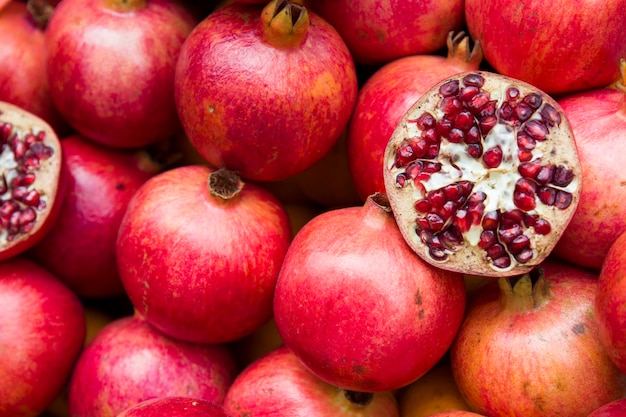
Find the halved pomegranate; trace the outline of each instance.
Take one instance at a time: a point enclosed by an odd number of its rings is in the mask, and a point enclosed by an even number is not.
[[[7,259],[25,251],[43,238],[49,229],[58,213],[59,204],[55,204],[61,191],[62,153],[59,140],[53,129],[44,120],[17,106],[0,101],[0,261]]]
[[[581,174],[577,150],[569,124],[557,103],[549,95],[526,83],[491,72],[471,71],[452,76],[435,85],[418,100],[403,117],[386,147],[384,161],[384,182],[394,215],[406,241],[423,259],[444,269],[484,276],[509,276],[529,271],[549,254],[572,216],[578,203],[581,189]]]

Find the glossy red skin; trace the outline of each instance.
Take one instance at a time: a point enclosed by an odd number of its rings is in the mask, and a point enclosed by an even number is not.
[[[138,188],[155,173],[154,167],[141,165],[141,160],[137,152],[104,147],[80,135],[73,135],[62,140],[61,145],[66,160],[67,187],[61,209],[57,219],[42,241],[33,247],[29,253],[32,258],[52,272],[80,296],[89,298],[121,295],[124,291],[118,272],[115,252],[117,233],[128,203]]]
[[[596,270],[600,269],[611,245],[626,228],[626,207],[623,203],[626,199],[626,170],[626,153],[617,150],[622,149],[626,136],[626,94],[614,89],[603,88],[570,95],[558,101],[570,123],[576,141],[582,172],[582,191],[577,210],[554,249],[554,253],[571,263]]]
[[[4,63],[0,67],[0,101],[5,101],[18,106],[40,117],[46,121],[60,134],[68,132],[70,128],[63,119],[54,105],[50,96],[48,82],[45,73],[45,55],[44,32],[36,25],[26,7],[26,2],[15,1],[7,1],[5,6],[0,3],[0,33],[2,33],[2,42],[0,42],[0,62]]]
[[[383,155],[388,142],[400,119],[419,98],[431,87],[445,78],[454,74],[478,68],[478,62],[470,63],[465,60],[434,55],[419,54],[393,60],[373,73],[360,89],[354,111],[347,130],[347,151],[350,172],[358,193],[363,200],[375,192],[385,193],[383,177]]]
[[[537,298],[534,305],[515,309],[500,298],[500,291],[496,283],[483,287],[468,304],[465,319],[450,350],[451,367],[459,389],[473,411],[490,416],[509,416],[513,417],[554,416],[585,417],[592,411],[602,405],[626,395],[626,376],[618,370],[609,358],[600,342],[594,318],[594,302],[597,286],[597,275],[584,269],[553,261],[547,261],[542,264],[547,285],[545,301]]]
[[[291,230],[287,212],[280,202],[268,191],[252,183],[246,183],[240,193],[227,201],[209,194],[207,183],[210,170],[207,166],[196,165],[170,169],[148,180],[136,193],[129,205],[120,227],[117,244],[118,268],[126,291],[135,308],[152,324],[167,334],[185,340],[202,343],[216,343],[232,341],[251,333],[271,318],[273,293],[279,270],[291,239]]]
[[[314,374],[330,384],[351,390],[376,392],[397,389],[414,381],[428,371],[446,352],[462,320],[465,304],[465,289],[462,275],[439,269],[424,262],[412,251],[403,239],[391,214],[368,199],[363,206],[327,211],[310,220],[295,237],[285,258],[277,284],[274,300],[274,318],[283,341]]]
[[[146,2],[146,7],[139,10],[124,12],[111,10],[106,3],[124,3],[120,1],[63,0],[56,8],[46,30],[47,55],[46,68],[50,91],[53,101],[68,123],[80,133],[97,142],[109,146],[126,148],[143,146],[169,137],[181,130],[174,103],[174,70],[177,57],[183,42],[196,23],[195,18],[177,1],[151,0]]]
[[[148,399],[169,396],[183,396],[221,403],[237,372],[235,361],[230,351],[223,345],[197,345],[169,338],[151,326],[139,316],[118,318],[99,331],[81,354],[72,373],[68,387],[68,410],[72,417],[114,417],[126,409]]]
[[[560,94],[587,89],[607,86],[619,78],[618,66],[620,58],[626,57],[626,32],[623,27],[623,11],[626,7],[626,0],[613,0],[600,2],[593,0],[560,0],[547,3],[541,0],[527,0],[512,2],[497,0],[466,0],[465,5],[465,16],[470,35],[482,43],[486,60],[500,73],[525,81],[548,93]]]
[[[613,401],[597,409],[586,417],[623,417],[626,413],[626,398]]]
[[[342,390],[319,379],[306,369],[294,354],[286,346],[281,346],[258,359],[240,373],[231,386],[224,401],[224,409],[235,417],[253,416],[258,417],[350,417],[354,416],[373,417],[398,417],[399,413],[395,396],[390,392],[376,393],[367,405],[357,405],[349,401]]]
[[[124,411],[117,415],[117,417],[219,417],[232,417],[225,412],[221,406],[215,403],[207,401],[184,397],[164,397],[147,400]]]
[[[404,56],[432,53],[445,47],[448,33],[462,28],[464,23],[463,0],[447,0],[434,2],[403,0],[391,2],[384,0],[315,0],[310,2],[310,7],[337,28],[348,46],[356,62],[362,64],[383,64]]]
[[[595,304],[596,312],[595,316],[598,326],[600,338],[610,357],[616,365],[622,372],[626,373],[626,243],[626,231],[613,244],[610,249],[600,272]]]
[[[456,410],[452,410],[448,411],[444,411],[434,414],[428,417],[486,417],[482,414],[478,414],[470,411]]]
[[[19,257],[0,263],[0,352],[0,370],[0,417],[35,417],[47,408],[62,390],[83,345],[86,328],[83,308],[78,298],[64,285],[49,272],[25,258]]]
[[[333,27],[313,13],[309,12],[310,23],[303,40],[298,46],[282,48],[265,41],[261,17],[262,7],[258,5],[231,3],[213,12],[194,29],[183,46],[177,63],[175,93],[178,112],[185,131],[194,147],[212,166],[223,167],[238,171],[244,179],[262,181],[275,181],[285,179],[310,167],[324,157],[338,140],[350,117],[356,98],[358,88],[355,67],[346,45]]]

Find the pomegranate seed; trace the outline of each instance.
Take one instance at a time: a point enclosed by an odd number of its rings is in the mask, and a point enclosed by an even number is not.
[[[441,218],[445,221],[447,221],[456,211],[458,207],[456,203],[453,201],[446,201],[439,211],[438,212]]]
[[[561,209],[565,209],[571,205],[573,197],[570,193],[565,191],[559,190],[556,194],[555,202],[554,204],[557,208]]]
[[[14,154],[14,158],[17,160],[21,160],[25,155],[28,148],[26,144],[23,141],[17,140],[13,142],[12,150]]]
[[[449,116],[454,115],[460,112],[464,108],[461,102],[455,95],[450,97],[445,97],[442,101],[441,108],[444,113]]]
[[[492,259],[496,259],[505,255],[506,255],[506,250],[505,252],[504,246],[499,243],[495,243],[486,249],[487,256],[491,258]]]
[[[546,184],[552,181],[555,169],[553,165],[548,165],[546,166],[542,166],[535,178],[536,181],[540,184]]]
[[[30,173],[24,173],[17,176],[13,179],[11,183],[12,187],[23,186],[28,186],[32,185],[35,181],[36,180],[36,176],[34,174]]]
[[[484,117],[488,115],[480,113],[485,111],[489,112],[494,111],[491,115],[495,115],[495,106],[488,106],[491,102],[488,94],[484,92],[480,92],[474,96],[468,101],[466,105],[468,110],[474,114]]]
[[[518,148],[525,150],[532,150],[535,148],[536,144],[535,140],[523,132],[519,132],[521,133],[518,133],[517,140]]]
[[[480,132],[484,135],[485,135],[497,124],[497,120],[496,116],[487,116],[483,118],[482,118],[479,123]]]
[[[535,209],[536,207],[535,199],[535,195],[516,191],[513,196],[513,201],[515,206],[523,210],[529,211]]]
[[[525,212],[519,209],[514,209],[506,211],[501,214],[501,223],[505,225],[517,224],[521,224],[525,217]]]
[[[491,230],[485,230],[480,234],[480,239],[478,245],[481,249],[485,249],[491,247],[498,242],[497,241],[497,240],[495,231]]]
[[[531,160],[533,156],[531,151],[521,150],[519,150],[518,153],[518,158],[520,161],[521,162],[527,162]]]
[[[556,167],[552,180],[552,184],[560,187],[564,187],[570,184],[574,177],[573,172],[567,168],[561,165]]]
[[[429,145],[424,156],[424,158],[431,159],[433,159],[437,157],[439,153],[439,142],[435,144]]]
[[[535,183],[525,178],[521,178],[519,179],[518,179],[515,185],[515,191],[522,193],[533,194],[534,194],[536,190],[536,186]]]
[[[34,207],[38,207],[40,203],[40,194],[35,190],[31,190],[23,196],[21,200],[23,203],[29,206]]]
[[[518,167],[518,171],[522,177],[526,178],[530,178],[534,179],[542,168],[540,164],[536,160],[531,162],[522,162]]]
[[[520,92],[517,88],[513,87],[509,87],[506,91],[506,97],[508,101],[514,101],[518,99],[520,94]]]
[[[499,211],[494,210],[487,213],[485,215],[482,220],[481,226],[482,224],[483,229],[488,230],[496,230],[500,222],[500,215]]]
[[[534,112],[534,111],[531,107],[526,104],[522,103],[516,105],[514,109],[516,118],[522,122],[527,120],[531,117]]]
[[[560,125],[561,121],[561,117],[559,113],[553,106],[547,104],[541,109],[540,114],[542,119],[547,125],[552,127]]]
[[[544,186],[545,187],[540,187],[537,191],[537,195],[540,201],[545,204],[551,206],[555,205],[556,197],[556,190],[550,187],[546,187]]]
[[[475,97],[480,91],[479,87],[468,85],[460,89],[458,96],[461,101],[465,103],[467,103]]]
[[[406,185],[407,181],[407,177],[406,177],[405,173],[400,173],[396,176],[395,181],[395,183],[397,188],[402,188]]]
[[[436,120],[434,116],[428,112],[424,112],[415,122],[420,130],[424,130],[428,128],[432,128],[436,125]]]
[[[412,179],[414,181],[417,179],[422,171],[423,166],[423,162],[418,160],[412,162],[406,167],[405,172],[408,178]]]
[[[501,106],[499,112],[499,116],[503,119],[507,121],[510,121],[514,119],[513,117],[514,115],[514,110],[510,103],[506,102],[504,102]]]
[[[465,132],[471,128],[474,124],[474,116],[468,111],[460,111],[454,119],[454,126],[459,129]]]
[[[451,226],[439,235],[441,244],[446,248],[450,250],[454,250],[463,243],[463,238],[461,234],[455,227]]]
[[[398,148],[396,151],[395,160],[395,167],[403,167],[414,159],[413,157],[414,151],[412,146],[409,141],[404,141]]]
[[[29,224],[36,220],[37,215],[35,210],[31,207],[27,207],[26,209],[21,212],[20,213],[17,219],[20,226],[21,227]]]
[[[451,120],[445,117],[443,117],[437,121],[436,127],[437,133],[443,137],[446,137],[452,128],[453,124]]]
[[[8,190],[8,185],[6,181],[5,175],[0,173],[0,195],[3,194],[5,194]]]
[[[416,211],[423,214],[429,212],[432,208],[428,200],[424,199],[420,199],[415,202],[414,206]]]
[[[473,205],[481,203],[485,201],[487,197],[485,193],[481,191],[474,192],[476,193],[471,194],[469,198],[468,199],[468,205]]]
[[[513,224],[505,228],[501,227],[498,231],[498,236],[501,242],[507,243],[511,242],[514,238],[522,234],[523,231],[521,225],[517,224]]]
[[[479,87],[479,88],[483,86],[485,81],[484,79],[481,75],[476,73],[466,75],[463,79],[463,83],[466,85]]]
[[[499,145],[497,145],[485,151],[483,155],[483,161],[488,168],[494,168],[498,167],[501,163],[503,154],[502,155],[502,150]]]
[[[465,133],[464,142],[467,144],[475,144],[480,143],[481,139],[481,136],[480,131],[477,125],[473,125],[473,126],[469,128],[467,132]]]
[[[493,264],[495,267],[503,269],[508,267],[511,265],[511,261],[509,256],[507,255],[508,256],[503,256],[499,258],[493,259]]]
[[[442,190],[441,189],[437,189],[429,192],[427,197],[429,201],[433,208],[441,208],[445,202],[446,201],[445,196]]]
[[[466,209],[459,209],[455,214],[453,222],[456,227],[460,233],[464,233],[468,231],[472,224],[469,213]]]
[[[517,254],[521,252],[525,249],[530,248],[530,240],[527,235],[521,234],[513,239],[507,246],[508,250],[513,254]]]
[[[529,106],[534,110],[538,109],[541,105],[543,101],[541,95],[539,94],[534,93],[530,93],[524,97],[522,101]]]
[[[7,123],[2,124],[0,130],[0,140],[2,144],[3,144],[7,143],[12,134],[13,128],[12,124],[7,122]]]
[[[429,247],[429,253],[432,258],[438,260],[443,260],[447,258],[447,255],[444,247],[437,236],[434,236],[431,241]]]
[[[454,143],[460,143],[464,141],[465,134],[464,133],[461,129],[456,128],[452,128],[448,134],[447,137],[448,141]]]
[[[533,228],[537,234],[544,235],[545,235],[549,234],[551,230],[551,226],[549,222],[547,220],[539,218],[540,219],[537,219],[533,226]]]
[[[518,262],[523,264],[528,262],[533,259],[534,256],[533,251],[531,248],[527,248],[514,255],[515,258]]]
[[[440,86],[439,91],[444,97],[452,96],[457,94],[459,90],[459,85],[460,85],[458,80],[451,80],[447,82]]]
[[[438,144],[439,142],[440,137],[435,128],[429,128],[424,131],[422,137],[427,144]]]
[[[482,154],[482,145],[479,143],[475,144],[469,144],[467,148],[467,151],[470,156],[476,159],[480,158]]]
[[[545,123],[539,120],[533,119],[525,123],[524,128],[524,132],[537,141],[541,141],[545,140],[547,135],[549,131]]]

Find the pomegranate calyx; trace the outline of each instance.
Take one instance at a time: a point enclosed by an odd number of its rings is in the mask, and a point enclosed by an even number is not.
[[[261,17],[262,28],[265,41],[274,46],[280,48],[292,48],[298,46],[305,39],[310,23],[310,18],[307,10],[303,5],[287,0],[271,0],[263,9]]]
[[[621,58],[620,61],[619,67],[620,71],[620,79],[619,79],[615,82],[613,86],[618,90],[624,93],[626,93],[626,58]]]
[[[208,177],[208,187],[211,194],[225,200],[231,199],[240,193],[245,183],[241,179],[240,175],[235,171],[229,170],[225,168],[221,168],[211,172]]]
[[[470,37],[466,35],[464,31],[461,31],[455,34],[454,31],[449,31],[447,39],[448,59],[459,61],[463,66],[469,70],[474,69],[478,69],[483,59],[483,51],[479,40],[474,41],[474,46],[470,49]]]
[[[147,0],[105,0],[105,4],[107,8],[116,12],[125,13],[137,11],[143,9],[147,6]]]
[[[56,6],[57,1],[43,0],[27,0],[27,9],[34,23],[42,30],[46,27],[49,20],[52,15]]]
[[[498,283],[501,293],[501,301],[503,308],[510,311],[523,312],[532,310],[537,308],[545,303],[548,296],[548,286],[544,276],[542,268],[537,268],[532,271],[524,274],[518,277],[506,277],[498,279]]]
[[[375,193],[369,196],[367,200],[370,200],[381,209],[387,213],[391,213],[392,211],[391,206],[389,202],[388,196],[384,193],[378,192]]]
[[[373,400],[374,394],[370,392],[365,392],[348,390],[344,390],[344,395],[348,401],[358,407],[364,407],[368,405]]]

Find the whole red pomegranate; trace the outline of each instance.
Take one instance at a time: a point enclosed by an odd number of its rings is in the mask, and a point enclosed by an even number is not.
[[[51,126],[42,119],[19,107],[5,102],[0,102],[0,190],[0,261],[5,260],[24,252],[43,239],[58,217],[61,204],[66,186],[64,160],[60,141]]]
[[[143,146],[170,137],[181,129],[174,102],[174,75],[176,59],[184,40],[198,21],[179,0],[107,0],[94,2],[89,0],[63,0],[56,7],[46,29],[46,73],[53,102],[70,125],[83,135],[99,143],[109,146],[126,148]]]
[[[184,396],[221,404],[237,372],[236,364],[230,351],[224,345],[194,344],[170,338],[154,328],[138,315],[117,318],[101,329],[83,351],[75,365],[68,384],[68,403],[69,415],[76,417],[114,417],[126,409],[148,399],[172,396]]]
[[[45,410],[62,391],[82,348],[85,335],[85,318],[82,305],[74,293],[49,272],[33,262],[21,257],[17,257],[0,263],[0,353],[0,417],[36,417]]]
[[[203,164],[170,169],[151,178],[140,187],[131,200],[121,223],[116,245],[119,273],[125,289],[135,309],[153,325],[168,335],[192,342],[213,343],[233,341],[251,333],[271,318],[273,293],[277,277],[291,238],[290,224],[285,208],[271,193],[255,184],[242,182],[236,173],[224,169],[212,170]]]
[[[461,29],[464,25],[463,0],[425,1],[399,0],[391,2],[383,0],[315,0],[310,2],[310,7],[326,20],[336,27],[348,46],[356,62],[362,64],[382,64],[404,56],[432,53],[445,47],[447,32]]]
[[[569,262],[585,267],[599,270],[611,245],[626,228],[626,208],[622,203],[626,198],[626,173],[623,168],[626,164],[626,154],[620,151],[626,138],[626,61],[621,61],[622,80],[616,84],[614,88],[600,88],[569,95],[559,100],[562,109],[570,122],[576,140],[582,172],[583,189],[578,207],[571,221],[554,249],[554,253]]]
[[[159,165],[151,159],[146,151],[131,151],[104,147],[80,135],[73,135],[61,140],[61,147],[65,156],[67,176],[67,187],[58,218],[44,238],[28,252],[30,256],[53,273],[82,297],[106,297],[124,294],[118,272],[115,252],[118,229],[130,199],[139,187],[159,169]]]
[[[363,206],[343,208],[324,212],[308,222],[293,239],[281,268],[274,297],[274,318],[282,340],[312,373],[328,383],[348,390],[374,392],[393,390],[413,382],[429,370],[447,351],[462,319],[465,305],[465,287],[462,275],[434,267],[423,261],[408,247],[397,227],[384,194],[375,194],[367,199]]]
[[[161,417],[165,416],[170,417],[232,417],[226,412],[221,405],[208,401],[185,397],[178,396],[176,397],[163,397],[150,399],[142,402],[123,411],[116,416],[119,417]]]
[[[530,84],[491,72],[471,71],[449,76],[430,88],[405,114],[389,140],[384,155],[383,179],[393,212],[404,238],[420,257],[439,267],[468,274],[499,277],[517,275],[530,270],[548,256],[574,214],[581,192],[581,174],[575,141],[567,119],[556,101]]]
[[[533,417],[540,416],[586,417],[590,412],[602,405],[626,395],[626,377],[611,361],[600,341],[594,317],[594,306],[598,276],[594,273],[568,264],[547,260],[530,274],[515,278],[501,278],[484,288],[469,301],[464,321],[450,350],[450,359],[453,373],[459,389],[473,410],[492,417],[505,416]]]
[[[252,4],[231,3],[216,10],[196,26],[183,45],[176,68],[175,84],[176,106],[185,131],[191,143],[211,165],[238,171],[243,178],[261,181],[274,181],[287,178],[310,167],[325,156],[338,140],[348,122],[355,102],[358,87],[354,63],[342,38],[331,25],[301,5],[287,0],[273,0],[263,7]]]
[[[447,40],[448,53],[446,57],[436,54],[416,54],[396,59],[376,70],[360,88],[355,108],[347,130],[347,156],[350,173],[358,193],[363,200],[375,192],[385,192],[382,168],[385,148],[394,130],[402,117],[419,98],[435,84],[453,74],[478,69],[482,59],[482,52],[480,44],[476,43],[470,48],[470,39],[462,32],[455,33],[449,32]]]
[[[499,73],[525,81],[549,93],[564,93],[606,86],[618,78],[617,64],[622,57],[626,56],[626,32],[623,25],[626,0],[609,0],[600,2],[593,0],[559,0],[548,3],[541,0],[524,0],[513,4],[500,0],[465,0],[465,16],[470,35],[482,43],[486,60]]]
[[[626,373],[626,232],[623,232],[611,246],[600,271],[598,286],[595,302],[595,317],[599,331],[600,339],[606,349],[609,356],[622,372]]]

